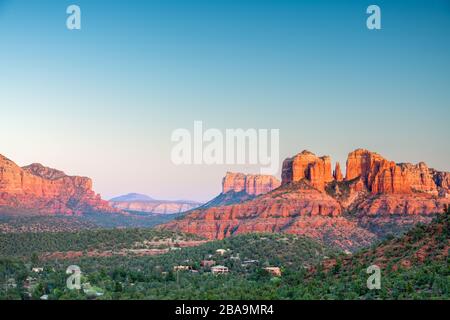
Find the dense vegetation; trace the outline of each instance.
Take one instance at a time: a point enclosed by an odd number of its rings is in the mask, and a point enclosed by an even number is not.
[[[115,228],[119,227],[124,228],[149,228],[161,224],[168,222],[180,216],[183,213],[169,214],[160,214],[146,213],[131,211],[127,211],[127,215],[119,214],[86,214],[81,217],[81,220],[95,225],[102,228]]]
[[[88,230],[73,232],[37,233],[18,233],[0,234],[0,256],[9,257],[28,257],[35,254],[54,252],[105,250],[117,250],[127,248],[146,248],[145,241],[158,241],[166,239],[170,239],[175,241],[184,240],[192,240],[201,239],[194,235],[176,234],[168,231],[149,229],[102,229],[100,230]]]
[[[318,267],[317,271],[307,276],[308,293],[315,297],[320,297],[346,299],[373,298],[386,299],[450,299],[450,268],[449,260],[450,238],[450,214],[446,213],[439,216],[429,225],[418,225],[401,237],[386,240],[377,245],[362,251],[350,258],[341,256],[329,262],[326,268]],[[366,286],[367,272],[367,266],[376,265],[381,268],[381,290],[368,290]],[[299,294],[293,297],[302,299],[305,295]]]
[[[104,299],[450,299],[450,274],[448,257],[450,228],[448,214],[443,214],[430,225],[419,225],[399,238],[393,238],[351,256],[336,253],[309,239],[299,237],[273,234],[251,234],[238,236],[219,241],[209,242],[197,247],[185,248],[157,256],[140,256],[86,257],[69,260],[59,260],[39,261],[36,255],[24,258],[5,258],[0,260],[0,281],[15,281],[17,286],[1,286],[0,299],[18,299],[29,298],[27,291],[31,292],[31,298],[37,299],[46,293],[49,299],[85,299],[89,298]],[[82,283],[102,293],[96,296],[82,290],[67,290],[65,269],[72,264],[78,265],[82,271]],[[367,267],[375,264],[381,268],[381,290],[368,290],[366,283],[368,278]],[[215,265],[225,265],[230,269],[229,274],[213,275],[208,267],[201,267],[200,262],[204,259],[214,260]],[[136,237],[132,241],[124,240],[118,243],[129,244],[148,235],[144,231],[136,231],[141,236],[132,236],[125,230],[115,230],[124,234],[116,238]],[[279,266],[283,272],[281,277],[274,277],[262,269],[266,266]],[[29,289],[23,287],[26,277],[35,277],[35,284]],[[174,271],[173,267],[179,265],[188,266],[194,271]],[[44,268],[43,272],[36,274],[29,270],[33,267],[40,266]],[[96,240],[102,242],[111,235],[103,234]],[[223,256],[215,252],[220,247],[227,250]],[[71,240],[70,235],[64,246],[70,249]],[[246,264],[245,260],[257,260]]]
[[[325,257],[333,257],[335,253],[310,239],[276,234],[259,235],[249,234],[218,241],[210,242],[197,247],[184,248],[161,255],[140,257],[116,256],[105,258],[84,257],[80,259],[66,260],[39,261],[35,254],[20,262],[4,258],[0,264],[0,279],[7,279],[35,266],[44,267],[44,271],[40,274],[27,273],[31,276],[36,277],[39,283],[33,291],[33,295],[36,299],[45,293],[50,293],[50,298],[86,298],[85,294],[65,289],[65,282],[67,278],[65,271],[70,264],[77,264],[81,269],[84,276],[83,281],[102,289],[105,294],[102,298],[139,299],[143,298],[160,299],[192,298],[207,299],[219,298],[226,294],[232,294],[237,298],[252,298],[256,289],[277,283],[279,279],[272,279],[262,268],[266,266],[280,266],[285,272],[300,271],[319,263]],[[209,267],[200,266],[203,259],[214,260],[215,265],[224,265],[230,268],[230,274],[217,276],[211,275]],[[174,272],[174,266],[179,265],[188,266],[197,272]],[[8,296],[16,298],[23,297],[19,284],[16,289],[8,291]],[[216,249],[228,250],[222,255],[217,254]],[[115,230],[123,233],[128,235],[128,230]],[[23,282],[23,276],[17,283]],[[253,260],[249,264],[246,260]],[[69,245],[69,239],[65,245]]]
[[[160,224],[165,223],[180,216],[180,214],[171,214],[163,215],[135,212],[128,212],[128,215],[111,213],[110,214],[98,213],[90,213],[79,216],[56,215],[52,216],[20,213],[21,214],[0,214],[0,233],[37,232],[71,232],[79,230],[106,228],[146,228],[153,227]]]

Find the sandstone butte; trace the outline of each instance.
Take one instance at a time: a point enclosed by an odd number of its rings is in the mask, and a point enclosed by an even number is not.
[[[40,164],[34,164],[21,168],[12,161],[0,154],[0,212],[13,213],[22,213],[26,212],[48,214],[80,214],[90,212],[101,212],[110,213],[119,211],[110,207],[107,201],[102,200],[101,197],[92,190],[92,180],[86,177],[70,176],[61,171],[45,167]]]
[[[226,176],[223,178],[222,185],[222,193],[235,192],[244,192],[250,195],[255,195],[255,196],[272,191],[280,186],[280,181],[273,176],[267,175],[254,175],[250,174],[246,175],[241,173],[235,173],[227,172]]]
[[[281,183],[276,177],[268,175],[260,175],[237,173],[227,172],[222,181],[222,193],[201,207],[204,208],[227,205],[241,202],[253,199],[262,194],[267,193],[279,187]]]
[[[418,222],[429,222],[433,214],[441,213],[450,202],[449,191],[450,173],[437,171],[429,168],[423,162],[416,165],[392,162],[373,152],[359,148],[348,155],[345,179],[338,163],[333,173],[330,156],[319,157],[308,151],[304,151],[284,161],[282,171],[282,182],[280,187],[243,202],[193,210],[181,220],[169,222],[159,228],[198,234],[210,239],[220,239],[237,234],[251,232],[283,232],[308,236],[344,249],[353,249],[367,245],[391,232],[398,232]],[[246,185],[244,175],[224,177],[224,190],[242,190]],[[262,193],[264,188],[258,188]]]

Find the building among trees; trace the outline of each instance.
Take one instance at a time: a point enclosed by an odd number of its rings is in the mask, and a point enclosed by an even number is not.
[[[211,272],[214,274],[224,274],[229,272],[229,271],[228,267],[223,266],[219,265],[218,266],[214,266],[211,268]]]

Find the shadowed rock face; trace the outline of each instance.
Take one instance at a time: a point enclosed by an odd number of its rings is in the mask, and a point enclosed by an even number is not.
[[[449,174],[430,169],[423,163],[415,165],[409,164],[397,164],[367,150],[359,149],[349,153],[345,180],[339,166],[331,174],[331,159],[327,156],[319,157],[308,151],[304,151],[284,161],[283,166],[281,187],[244,202],[195,210],[182,219],[165,224],[162,228],[199,234],[210,239],[220,239],[235,234],[251,232],[282,232],[306,235],[345,249],[352,249],[369,244],[387,234],[388,230],[401,230],[418,222],[429,222],[432,214],[443,212],[445,206],[450,205],[449,190]],[[239,176],[232,180],[237,182],[238,190],[245,185],[243,178]]]
[[[39,164],[34,164],[22,168],[18,166],[12,161],[0,155],[0,211],[28,211],[37,213],[54,214],[79,214],[87,212],[119,212],[110,207],[107,202],[101,199],[99,194],[95,194],[92,190],[92,183],[91,179],[84,177],[72,176],[68,176],[61,171],[45,167]]]
[[[450,189],[450,173],[448,172],[440,172],[433,169],[431,169],[431,171],[433,175],[433,179],[438,187],[439,195],[444,197],[449,195],[448,194]]]
[[[339,162],[336,162],[335,169],[333,172],[333,178],[338,182],[342,181],[344,179],[342,173],[341,169],[340,164]]]

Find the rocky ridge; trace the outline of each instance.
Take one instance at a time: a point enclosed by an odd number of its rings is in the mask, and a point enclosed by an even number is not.
[[[449,174],[428,168],[424,163],[412,164],[397,164],[384,158],[376,153],[361,148],[348,154],[346,175],[344,179],[338,163],[333,173],[331,169],[331,158],[327,156],[319,157],[306,150],[284,161],[281,187],[244,202],[194,210],[182,219],[165,224],[162,228],[198,234],[211,239],[220,239],[236,234],[251,232],[282,232],[306,235],[338,247],[351,250],[369,244],[392,231],[399,232],[419,222],[429,222],[434,214],[443,212],[445,207],[450,204],[448,183]]]
[[[107,201],[102,200],[101,197],[92,190],[92,180],[86,177],[70,176],[59,170],[48,168],[40,164],[33,164],[22,168],[4,156],[0,155],[0,212],[13,213],[17,212],[21,213],[26,212],[46,214],[80,214],[88,212],[103,212],[108,213],[120,211],[110,207]]]

